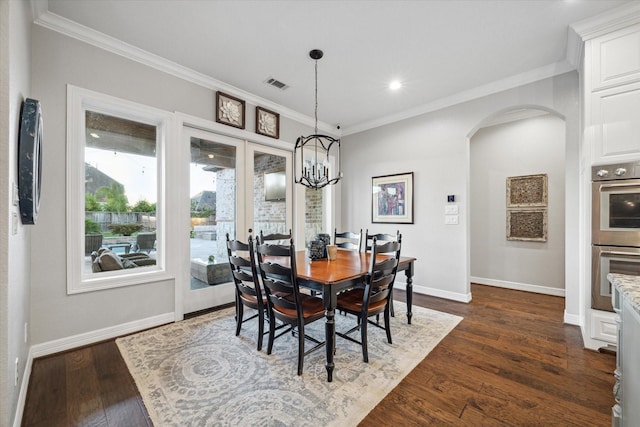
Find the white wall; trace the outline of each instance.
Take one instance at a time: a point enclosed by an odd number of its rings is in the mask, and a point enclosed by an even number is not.
[[[565,229],[565,127],[563,119],[550,114],[544,115],[483,128],[474,134],[471,140],[470,218],[471,281],[486,284],[557,295],[564,295],[565,270],[564,265]],[[506,177],[547,173],[548,185],[548,225],[546,242],[512,241],[506,239]]]
[[[342,182],[341,216],[343,228],[357,229],[361,227],[383,231],[399,229],[403,234],[403,254],[417,257],[414,285],[416,291],[464,301],[470,299],[469,272],[469,230],[468,221],[469,193],[469,138],[488,117],[504,111],[535,106],[557,113],[566,119],[566,213],[567,235],[577,234],[578,218],[577,200],[579,129],[578,77],[575,71],[402,121],[343,138],[343,169],[345,176]],[[411,225],[371,224],[371,176],[414,171],[415,211],[415,223]],[[566,299],[565,314],[580,314],[577,251],[577,238],[566,242]],[[444,208],[448,194],[455,194],[460,213],[460,225],[444,225]]]
[[[31,278],[29,257],[31,226],[23,226],[18,219],[17,233],[12,235],[11,224],[11,216],[15,213],[19,216],[19,208],[12,205],[12,189],[17,177],[17,144],[21,104],[25,97],[30,97],[31,11],[29,2],[4,2],[0,3],[0,74],[0,172],[0,217],[4,218],[0,223],[0,358],[2,369],[0,373],[0,426],[11,425],[15,416],[20,396],[21,386],[28,356],[28,346],[24,339],[24,326],[30,315],[29,303]],[[16,358],[18,361],[18,384],[14,386]]]
[[[32,331],[34,346],[55,345],[58,340],[66,345],[70,338],[148,319],[174,312],[175,302],[175,286],[183,287],[182,280],[171,280],[81,294],[67,295],[66,272],[66,174],[65,164],[66,138],[66,92],[68,84],[117,97],[170,112],[178,112],[214,121],[215,90],[203,87],[34,24],[33,31],[33,63],[32,72],[34,96],[41,100],[44,112],[44,150],[42,195],[38,223],[33,229],[33,247],[31,255],[33,261]],[[285,145],[310,128],[285,117],[281,117],[281,143]],[[170,227],[166,237],[170,252],[179,246],[177,239],[170,243],[171,236],[184,236],[174,227]],[[246,128],[251,130],[254,119],[254,106],[246,104]],[[188,267],[179,265],[173,270],[176,274]],[[177,185],[170,175],[168,185]],[[173,139],[169,144],[181,143],[181,139]],[[169,261],[174,263],[177,258],[169,256]]]

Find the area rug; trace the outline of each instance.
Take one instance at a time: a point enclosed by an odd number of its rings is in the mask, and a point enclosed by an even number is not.
[[[234,307],[117,339],[117,345],[135,381],[155,427],[182,426],[355,426],[461,321],[461,317],[414,306],[411,326],[407,324],[405,304],[394,301],[396,315],[391,324],[393,344],[387,344],[385,330],[369,327],[369,363],[363,363],[360,346],[337,336],[333,382],[327,382],[324,347],[305,357],[303,376],[297,376],[297,338],[287,334],[276,340],[271,356],[266,354],[267,339],[265,335],[262,351],[257,351],[257,321],[244,323],[240,336],[235,336]],[[336,329],[343,332],[354,325],[355,317],[336,314]],[[306,334],[324,340],[324,320],[306,326]]]

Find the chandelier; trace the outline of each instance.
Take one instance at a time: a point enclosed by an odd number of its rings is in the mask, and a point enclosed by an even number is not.
[[[309,188],[317,190],[331,184],[335,184],[342,178],[342,174],[340,170],[340,140],[326,135],[322,135],[318,134],[318,102],[317,98],[318,77],[318,60],[323,57],[323,51],[316,49],[309,51],[309,56],[315,60],[315,121],[314,134],[307,136],[300,136],[296,141],[294,153],[294,167],[295,175],[294,179],[295,183],[301,184]],[[333,175],[331,173],[332,169],[330,165],[330,155],[335,156],[335,163],[337,166],[337,173]]]

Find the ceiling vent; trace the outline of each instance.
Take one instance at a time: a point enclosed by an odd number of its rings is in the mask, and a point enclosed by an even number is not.
[[[263,82],[265,83],[281,90],[285,90],[285,89],[289,88],[289,86],[282,82],[278,80],[271,77],[269,77]]]

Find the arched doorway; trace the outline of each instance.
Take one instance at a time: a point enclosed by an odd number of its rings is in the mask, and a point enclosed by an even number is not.
[[[565,216],[566,126],[564,118],[555,112],[537,106],[522,106],[497,112],[484,119],[470,135],[470,189],[469,198],[470,214],[469,223],[470,281],[482,284],[561,296],[565,296]],[[524,207],[509,207],[506,196],[507,178],[525,177],[531,175],[543,176],[546,181],[546,206]],[[528,217],[536,218],[533,225],[525,223],[521,227],[533,226],[545,229],[540,238],[532,239],[526,233],[513,235],[514,219]]]

